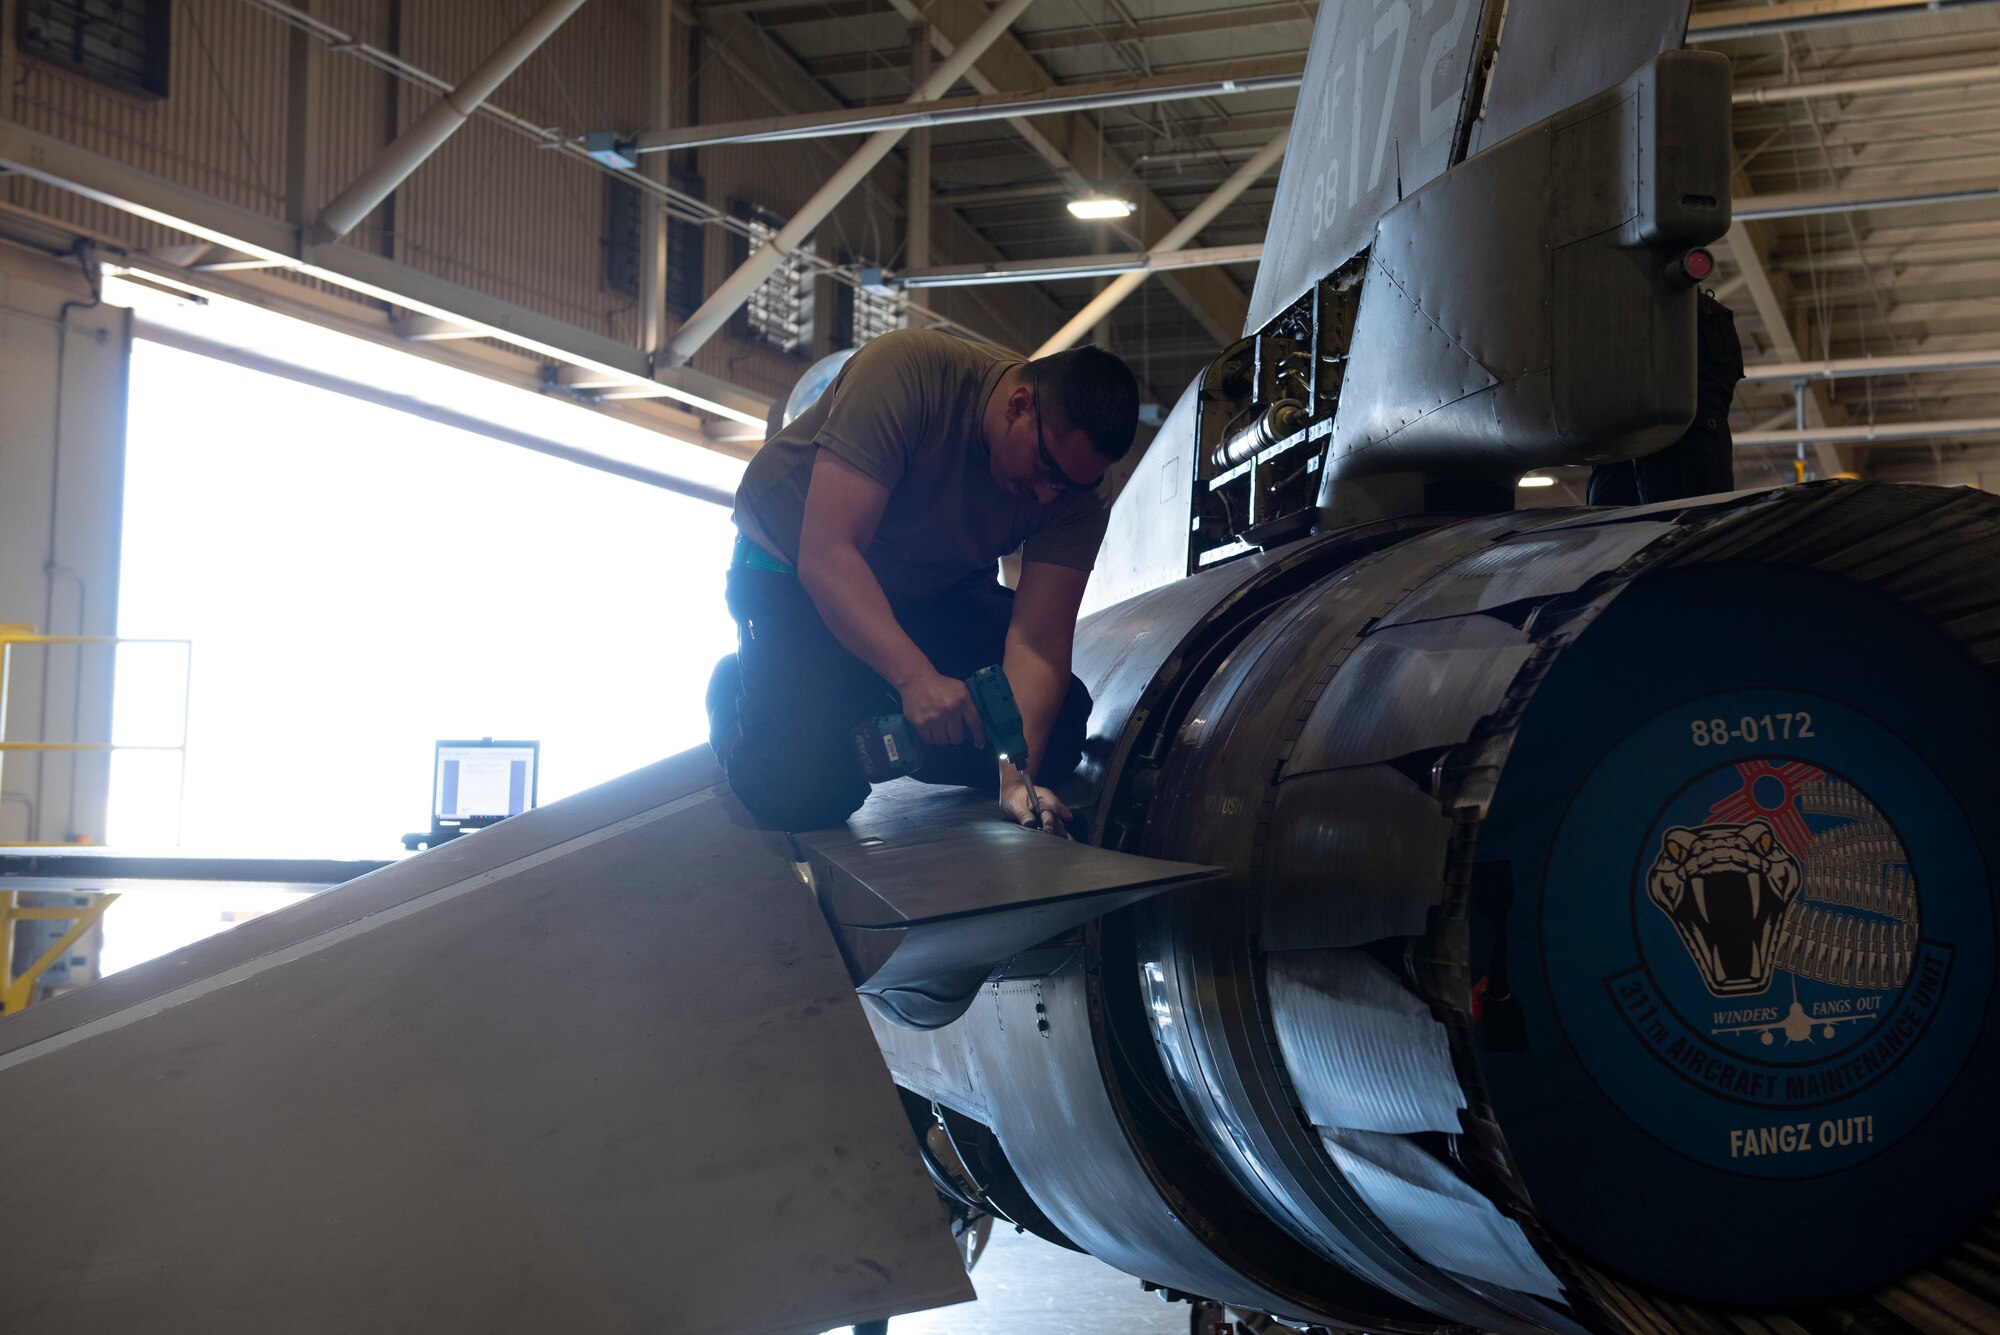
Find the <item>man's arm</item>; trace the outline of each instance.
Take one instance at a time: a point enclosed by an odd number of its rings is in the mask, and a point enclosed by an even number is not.
[[[1048,562],[1024,561],[1006,639],[1003,667],[1020,709],[1032,767],[1038,771],[1052,727],[1070,684],[1076,621],[1090,572]],[[1001,804],[1011,817],[1026,824],[1031,818],[1025,784],[1010,764],[1000,764]],[[1051,793],[1041,788],[1043,807],[1066,822],[1072,813]]]
[[[984,745],[983,727],[964,683],[941,675],[898,623],[880,585],[862,554],[872,541],[887,504],[890,490],[826,449],[817,450],[801,526],[798,578],[837,640],[891,684],[901,699],[905,716],[925,742],[938,745],[957,744],[969,734],[978,745]]]

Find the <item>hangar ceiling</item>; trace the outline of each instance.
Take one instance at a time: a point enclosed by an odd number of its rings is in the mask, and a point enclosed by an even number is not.
[[[606,278],[616,208],[606,177],[635,180],[698,238],[687,271],[695,301],[715,290],[742,259],[748,201],[786,217],[855,153],[859,132],[798,143],[711,145],[656,154],[635,174],[592,156],[585,135],[679,135],[753,119],[841,116],[902,102],[990,13],[983,0],[592,0],[344,245],[322,245],[300,225],[532,11],[537,1],[179,0],[168,95],[148,101],[14,47],[16,19],[57,0],[0,0],[0,205],[9,239],[31,224],[56,228],[25,243],[63,259],[83,236],[120,262],[210,291],[324,306],[371,337],[576,395],[683,439],[741,454],[812,356],[839,344],[822,310],[811,339],[773,349],[728,328],[688,360],[654,356],[694,306],[669,299],[663,322]],[[1718,292],[1737,311],[1753,370],[1734,417],[1748,483],[1788,479],[1803,434],[1812,471],[1986,483],[1982,462],[2000,459],[2000,4],[1992,0],[1694,0],[1690,41],[1727,54],[1736,69],[1737,226],[1719,250]],[[1144,251],[1196,210],[1288,127],[1318,5],[1312,0],[1032,0],[946,99],[1071,98],[1062,112],[944,124],[907,138],[829,218],[809,265],[844,307],[865,269],[1027,265]],[[1166,403],[1239,331],[1278,176],[1273,166],[1184,242],[1204,263],[1154,274],[1098,327]],[[1108,279],[1069,278],[917,291],[928,317],[1028,349],[1058,330]],[[1119,222],[1078,222],[1064,203],[1099,190],[1132,198],[1138,212]],[[1464,0],[1374,0],[1385,14]],[[909,209],[926,170],[933,209]],[[1170,84],[1169,100],[1131,100]]]
[[[1728,54],[1737,74],[1738,210],[1749,218],[1719,250],[1718,292],[1737,312],[1749,362],[1793,367],[1791,375],[1747,382],[1738,393],[1737,432],[1772,444],[1744,456],[1745,481],[1788,477],[1798,426],[1888,437],[1962,424],[1931,440],[1846,443],[1808,456],[1814,472],[1854,470],[1885,451],[1921,463],[1940,445],[1972,442],[2000,429],[2000,366],[2000,312],[2000,5],[1915,5],[1874,0],[1695,1],[1689,42]],[[1159,234],[1144,212],[1125,223],[1080,223],[1063,212],[1064,199],[1090,187],[1147,197],[1183,216],[1289,121],[1295,90],[1276,89],[1108,108],[1014,122],[996,120],[934,129],[934,197],[1009,258],[1024,260],[1141,249]],[[1210,6],[1194,0],[1037,0],[980,68],[1001,87],[1246,77],[1302,68],[1318,5],[1305,0]],[[953,0],[711,0],[694,11],[704,24],[749,19],[774,64],[799,69],[844,106],[900,102],[912,86],[913,19],[953,24]],[[1110,342],[1168,396],[1218,350],[1213,320],[1249,290],[1253,262],[1212,269],[1198,294],[1154,278],[1111,317]],[[1200,234],[1203,247],[1259,242],[1278,178],[1274,169]],[[1065,312],[1080,308],[1095,285],[1071,280],[1046,289]],[[1856,359],[1888,357],[1900,374],[1864,374]]]

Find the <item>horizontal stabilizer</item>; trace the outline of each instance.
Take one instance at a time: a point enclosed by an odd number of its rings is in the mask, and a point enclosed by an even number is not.
[[[0,1089],[10,1132],[0,1147],[0,1328],[9,1331],[513,1331],[816,1332],[972,1297],[896,1096],[826,925],[793,872],[783,837],[755,830],[704,748],[504,822],[0,1023]]]
[[[1106,913],[1170,888],[1223,884],[1227,874],[1215,868],[1118,853],[1019,827],[999,818],[991,796],[905,783],[883,786],[847,827],[796,836],[813,871],[822,906],[838,932],[859,990],[898,1023],[918,1029],[940,1028],[962,1014],[993,969],[1027,949]]]

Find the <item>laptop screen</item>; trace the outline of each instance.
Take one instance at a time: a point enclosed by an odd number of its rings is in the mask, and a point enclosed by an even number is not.
[[[537,741],[439,741],[436,748],[434,818],[440,821],[495,821],[532,808],[535,804],[538,752]]]

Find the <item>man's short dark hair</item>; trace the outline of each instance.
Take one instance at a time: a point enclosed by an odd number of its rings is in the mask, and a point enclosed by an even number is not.
[[[1097,345],[1085,345],[1057,352],[1030,362],[1027,366],[1037,390],[1038,404],[1049,409],[1070,429],[1085,431],[1095,452],[1114,463],[1127,454],[1135,436],[1138,410],[1138,388],[1133,372],[1121,358]]]

